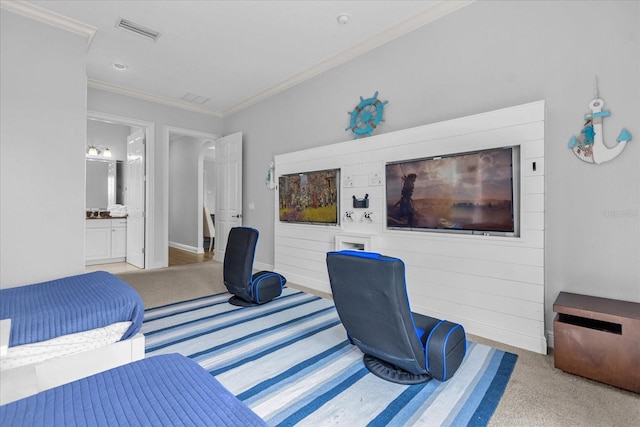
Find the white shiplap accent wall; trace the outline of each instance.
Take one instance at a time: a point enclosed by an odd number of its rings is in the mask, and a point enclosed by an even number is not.
[[[326,252],[337,249],[336,242],[366,243],[372,251],[401,258],[405,262],[407,284],[412,310],[419,313],[460,323],[469,333],[544,354],[547,350],[544,328],[544,132],[545,102],[541,101],[367,138],[339,143],[275,156],[276,175],[333,168],[341,168],[341,225],[327,226],[280,223],[278,219],[276,190],[275,269],[293,283],[330,293],[330,287],[325,262]],[[520,182],[520,237],[510,237],[389,230],[385,226],[385,198],[384,175],[385,163],[503,146],[519,146],[521,159]],[[352,195],[361,198],[369,194],[369,209],[353,209]],[[355,211],[353,222],[344,218],[345,211]],[[373,212],[371,221],[361,219],[365,211]],[[382,185],[376,182],[376,175],[382,177]]]

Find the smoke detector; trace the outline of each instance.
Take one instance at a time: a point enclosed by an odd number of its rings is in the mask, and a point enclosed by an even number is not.
[[[347,24],[350,20],[350,15],[346,13],[341,13],[343,14],[338,15],[337,20],[338,23],[342,25],[343,25]]]

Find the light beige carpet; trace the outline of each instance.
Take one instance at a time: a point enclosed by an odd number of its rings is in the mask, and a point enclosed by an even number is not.
[[[215,261],[208,261],[195,264],[115,274],[138,291],[144,303],[145,309],[147,309],[183,301],[226,292],[226,288],[223,282],[223,263]]]

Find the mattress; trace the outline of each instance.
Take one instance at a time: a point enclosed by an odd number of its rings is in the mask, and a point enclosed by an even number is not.
[[[10,347],[8,348],[7,353],[0,357],[0,371],[43,362],[49,359],[66,356],[106,346],[114,343],[120,340],[125,332],[129,329],[131,322],[118,322],[102,328],[98,328],[71,334],[64,335],[44,341]]]
[[[234,396],[211,375],[196,363],[180,354],[168,354],[148,358],[72,382],[5,405],[0,406],[0,425],[15,426],[64,426],[68,425],[85,426],[107,426],[120,425],[159,426],[180,425],[203,426],[266,426],[265,422]]]
[[[0,290],[0,319],[11,318],[11,333],[9,347],[49,340],[56,337],[108,326],[115,323],[126,321],[132,323],[120,339],[126,339],[135,335],[141,327],[144,313],[143,303],[137,291],[113,274],[102,271],[98,271],[35,284]]]

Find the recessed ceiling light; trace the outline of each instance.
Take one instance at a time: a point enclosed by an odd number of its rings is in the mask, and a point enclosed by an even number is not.
[[[344,25],[348,23],[350,19],[350,15],[345,13],[338,15],[337,20],[338,23],[342,25]]]
[[[113,63],[112,65],[116,70],[123,71],[128,69],[127,65],[120,63]]]

